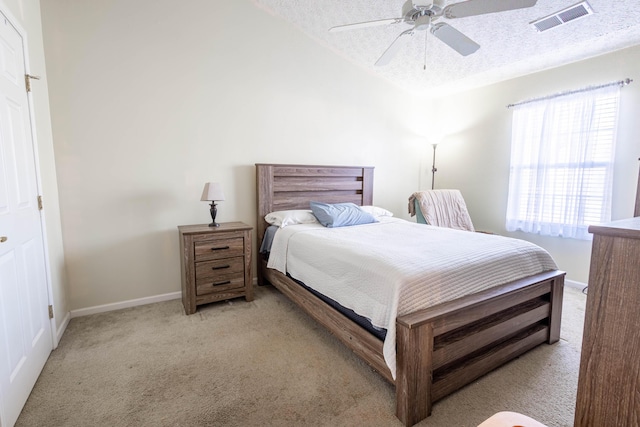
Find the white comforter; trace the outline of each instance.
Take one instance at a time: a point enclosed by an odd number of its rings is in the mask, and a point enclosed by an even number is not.
[[[370,319],[374,326],[388,329],[383,349],[385,360],[394,378],[396,369],[395,360],[396,317],[521,278],[557,268],[551,256],[538,246],[525,241],[500,236],[449,229],[419,224],[396,218],[384,217],[378,223],[338,228],[326,228],[318,224],[309,224],[289,226],[279,230],[275,235],[267,267],[286,273],[359,314]]]

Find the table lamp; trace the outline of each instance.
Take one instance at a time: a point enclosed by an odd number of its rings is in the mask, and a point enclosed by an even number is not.
[[[221,225],[216,222],[217,208],[216,201],[224,201],[225,199],[224,194],[222,190],[221,184],[216,182],[207,182],[204,187],[201,199],[201,201],[210,201],[210,211],[212,222],[209,226],[212,227],[218,227]]]

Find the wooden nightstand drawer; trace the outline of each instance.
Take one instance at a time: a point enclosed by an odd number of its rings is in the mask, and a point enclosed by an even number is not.
[[[244,238],[234,238],[232,239],[214,239],[202,242],[196,242],[194,246],[195,248],[195,261],[197,262],[201,261],[234,257],[243,256],[244,252]]]
[[[218,260],[200,262],[196,263],[196,285],[199,285],[199,281],[213,279],[223,276],[234,275],[244,276],[244,257],[235,257],[233,258],[229,258]]]
[[[206,294],[222,292],[230,290],[244,287],[244,273],[239,274],[221,275],[217,277],[204,279],[196,279],[196,295],[198,296]]]
[[[187,225],[178,227],[180,243],[182,283],[182,301],[186,314],[194,314],[198,305],[240,297],[244,297],[248,301],[253,301],[253,288],[251,267],[252,247],[252,227],[240,222],[220,223],[219,227],[211,227],[205,224],[199,225]]]

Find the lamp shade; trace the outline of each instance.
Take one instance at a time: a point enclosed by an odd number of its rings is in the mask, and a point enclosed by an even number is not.
[[[225,199],[221,184],[216,182],[207,182],[204,187],[201,199],[201,201],[221,201],[225,200]]]

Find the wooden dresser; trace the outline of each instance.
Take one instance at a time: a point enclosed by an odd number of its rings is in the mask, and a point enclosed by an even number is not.
[[[617,221],[604,225],[592,226],[588,229],[594,236],[589,278],[582,349],[574,426],[640,426],[640,217]]]
[[[182,283],[182,299],[186,315],[195,313],[197,305],[244,296],[248,302],[253,300],[253,290],[251,270],[251,251],[252,227],[240,222],[221,223],[219,227],[210,227],[206,225],[187,225],[178,227],[180,244]]]

